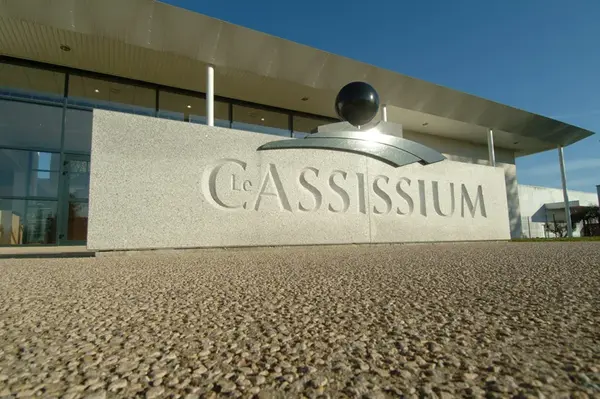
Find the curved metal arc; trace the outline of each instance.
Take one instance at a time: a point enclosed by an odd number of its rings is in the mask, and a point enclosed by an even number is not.
[[[256,151],[290,149],[320,149],[341,151],[354,153],[374,158],[391,165],[397,167],[417,162],[422,162],[421,158],[403,150],[385,143],[342,137],[321,137],[315,140],[310,136],[306,138],[298,140],[282,140],[269,142],[259,147]]]
[[[314,139],[337,138],[342,138],[372,142],[384,143],[398,149],[412,154],[419,158],[427,164],[438,162],[446,159],[442,154],[428,147],[416,142],[402,138],[376,132],[358,132],[346,131],[344,132],[325,132],[312,134],[306,138]]]

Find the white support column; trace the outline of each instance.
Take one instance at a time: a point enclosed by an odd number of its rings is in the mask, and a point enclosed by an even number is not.
[[[207,83],[206,102],[207,124],[209,126],[214,126],[214,65],[207,65]]]
[[[573,235],[571,221],[571,216],[569,202],[566,177],[564,157],[563,150],[563,146],[558,147],[560,169],[561,171],[561,178],[563,194],[565,211],[565,215],[567,227],[567,233],[568,237],[572,237]]]
[[[488,129],[487,136],[488,154],[489,160],[489,164],[494,167],[496,166],[495,153],[493,137],[493,131],[492,129]]]
[[[387,106],[385,105],[383,105],[382,110],[382,120],[385,122],[387,122],[388,118],[387,120]]]

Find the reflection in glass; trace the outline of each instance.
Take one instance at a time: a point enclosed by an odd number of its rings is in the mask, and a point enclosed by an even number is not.
[[[158,116],[162,118],[175,120],[200,123],[198,121],[199,118],[205,118],[206,112],[206,102],[204,98],[202,98],[164,91],[159,91],[159,111]]]
[[[62,102],[64,96],[65,74],[57,72],[9,64],[0,63],[0,94],[8,96],[47,101]]]
[[[155,113],[156,93],[154,89],[106,80],[80,76],[76,75],[70,75],[69,82],[68,103],[88,107],[105,109],[123,112],[147,115],[153,116]]]
[[[32,147],[60,151],[62,116],[62,107],[33,104],[18,101],[0,100],[0,146],[23,147]]]
[[[87,237],[88,210],[90,163],[88,156],[80,155],[68,155],[65,162],[66,182],[65,190],[68,195],[68,203],[60,205],[66,216],[66,234],[60,238],[69,241],[85,241]]]
[[[206,111],[206,100],[203,98],[165,91],[159,91],[159,109],[158,116],[162,118],[203,124],[207,124]],[[214,117],[215,126],[226,127],[230,127],[229,116],[229,104],[225,102],[214,101]]]
[[[56,243],[56,217],[57,201],[51,201],[19,200],[0,199],[0,245],[37,244],[52,244]]]
[[[283,113],[233,104],[233,121],[232,128],[237,129],[289,137],[291,136],[289,125],[289,118],[287,113]]]
[[[67,109],[65,119],[64,146],[66,151],[72,151],[90,153],[91,149],[92,123],[93,112],[90,110]]]
[[[70,199],[87,199],[89,196],[89,182],[90,178],[89,161],[83,160],[69,160],[67,164],[68,178],[68,190]]]
[[[56,153],[4,149],[0,149],[0,197],[30,197],[57,197],[58,193],[59,179],[59,172],[60,154]]]
[[[88,214],[88,203],[82,202],[69,201],[68,217],[67,240],[74,241],[85,241],[87,238]]]
[[[294,132],[315,133],[317,128],[320,126],[332,123],[332,121],[325,119],[309,117],[294,115],[293,118],[293,128]]]

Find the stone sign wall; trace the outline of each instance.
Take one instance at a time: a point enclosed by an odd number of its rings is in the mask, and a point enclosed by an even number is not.
[[[106,111],[95,110],[93,122],[88,240],[89,250],[102,250],[242,246],[479,240],[510,239],[504,172],[501,168],[448,161],[423,166],[417,163],[395,168],[372,158],[345,152],[315,149],[255,150],[265,143],[286,138],[275,136]]]

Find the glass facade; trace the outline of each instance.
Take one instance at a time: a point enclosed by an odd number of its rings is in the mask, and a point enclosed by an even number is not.
[[[61,143],[61,138],[62,118],[63,110],[62,106],[36,104],[20,101],[0,99],[0,146],[5,147],[15,147],[19,148],[33,146],[40,149],[60,151]]]
[[[6,149],[0,149],[0,197],[35,197],[56,198],[58,193],[60,162],[60,154],[56,153]]]
[[[69,77],[67,103],[92,109],[97,108],[151,116],[155,116],[156,104],[156,92],[151,88],[108,80],[70,74]]]
[[[315,133],[318,126],[330,123],[332,121],[324,118],[309,117],[296,115],[293,115],[293,128],[294,132],[299,134],[302,133],[306,134]]]
[[[32,199],[28,200],[8,199],[0,199],[0,245],[43,244],[56,244],[57,221],[56,219],[58,202],[56,201],[36,200]]]
[[[204,97],[199,95],[192,95],[176,93],[163,90],[159,90],[159,108],[157,116],[161,118],[183,121],[194,123],[207,124],[206,109],[206,101]],[[214,103],[214,122],[215,126],[230,128],[229,103],[216,100]]]
[[[233,105],[233,117],[232,128],[236,129],[283,136],[291,137],[291,128],[288,113],[278,112],[268,110],[244,105]]]
[[[151,84],[57,67],[49,68],[40,64],[0,57],[0,245],[47,245],[85,243],[87,232],[89,181],[89,158],[91,149],[92,117],[93,109],[103,109],[202,124],[207,124],[205,94],[176,89],[167,89]],[[214,102],[215,125],[225,127],[289,137],[301,138],[313,132],[319,124],[332,123],[332,119],[217,97]]]
[[[65,73],[52,71],[44,69],[27,67],[0,62],[0,95],[17,98],[41,101],[55,102],[62,103],[64,97],[65,77]]]
[[[65,216],[62,222],[59,238],[75,243],[81,243],[85,242],[87,235],[90,172],[90,160],[88,155],[81,155],[69,154],[64,157],[64,184],[63,199],[59,205],[61,206]]]
[[[68,152],[81,153],[89,153],[91,149],[92,119],[93,114],[92,110],[67,108],[65,111],[64,136],[64,150]]]

